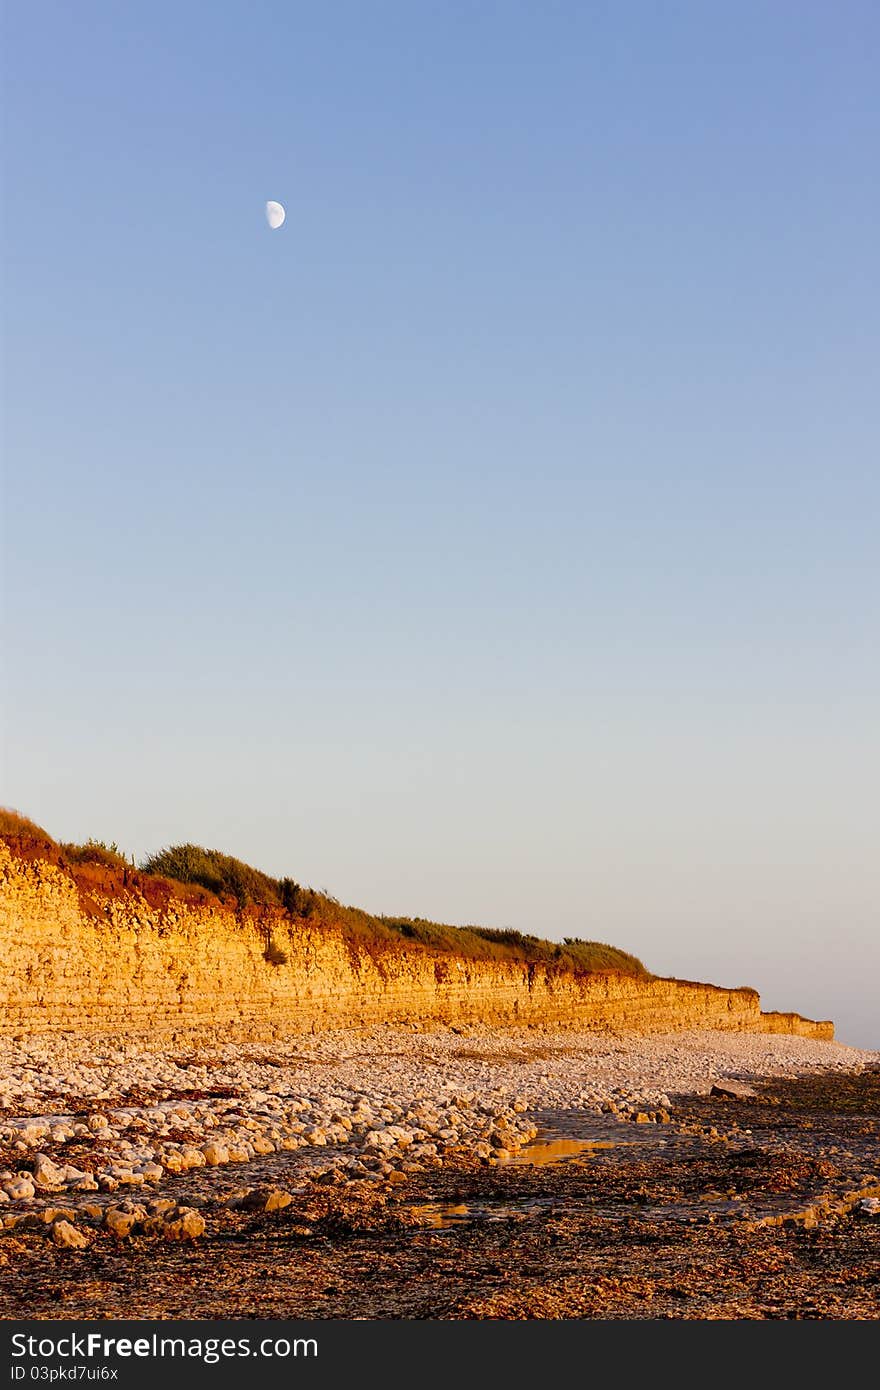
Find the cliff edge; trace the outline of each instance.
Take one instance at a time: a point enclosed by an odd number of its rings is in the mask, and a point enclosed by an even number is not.
[[[142,874],[108,870],[92,874],[86,886],[69,865],[21,852],[0,839],[0,1032],[10,1035],[65,1031],[159,1036],[205,1030],[248,1039],[385,1022],[419,1026],[435,1024],[546,1025],[641,1033],[693,1029],[788,1033],[820,1039],[833,1039],[833,1024],[806,1020],[796,1014],[762,1013],[756,991],[608,971],[582,971],[564,962],[469,957],[412,942],[360,939],[332,925],[313,925],[281,911],[246,912],[205,892],[181,895],[166,883],[146,884]]]

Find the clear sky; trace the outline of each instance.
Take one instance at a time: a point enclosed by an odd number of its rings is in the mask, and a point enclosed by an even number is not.
[[[63,839],[106,838],[139,855],[192,839],[376,910],[609,940],[639,954],[655,971],[760,989],[765,1005],[835,1019],[842,1040],[880,1047],[878,659],[880,10],[873,0],[673,3],[182,0],[130,4],[10,0],[7,11],[5,203],[5,706],[1,797]],[[287,206],[286,225],[270,232],[262,214],[267,198]]]

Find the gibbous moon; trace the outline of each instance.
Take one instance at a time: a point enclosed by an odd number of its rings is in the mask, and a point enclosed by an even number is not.
[[[270,228],[275,229],[279,228],[284,222],[286,215],[284,207],[280,203],[273,201],[267,201],[265,208],[266,219]]]

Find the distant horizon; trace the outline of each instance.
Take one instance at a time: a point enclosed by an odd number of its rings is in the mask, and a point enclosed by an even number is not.
[[[878,829],[880,666],[880,391],[880,187],[872,174],[880,147],[880,7],[873,3],[597,4],[439,5],[155,0],[149,7],[51,0],[6,14],[2,612],[4,662],[0,795],[64,839],[115,838],[136,853],[188,839],[312,881],[365,908],[614,942],[667,975],[755,986],[767,1008],[832,1019],[844,1042],[880,1047],[880,835]],[[285,208],[284,225],[267,224],[267,200]]]

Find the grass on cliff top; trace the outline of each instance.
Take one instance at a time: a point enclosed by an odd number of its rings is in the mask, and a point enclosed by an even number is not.
[[[83,844],[57,842],[39,825],[11,808],[0,807],[0,838],[36,847],[41,845],[58,852],[70,864],[99,864],[111,869],[128,869],[134,867],[134,860],[126,856],[115,843],[108,844],[91,838]]]
[[[395,917],[383,917],[378,920],[391,929],[400,937],[437,950],[461,954],[478,959],[516,959],[534,963],[559,964],[568,969],[587,972],[616,971],[647,979],[652,977],[640,960],[619,948],[603,943],[568,937],[560,944],[512,929],[496,929],[472,925],[456,927],[426,920]]]
[[[220,897],[233,897],[241,909],[253,905],[285,910],[294,919],[341,928],[349,939],[401,945],[406,941],[439,952],[453,953],[476,959],[513,959],[557,965],[565,969],[589,972],[616,971],[643,978],[651,977],[639,959],[613,946],[569,937],[561,944],[510,929],[498,930],[476,926],[456,927],[419,919],[391,916],[378,917],[341,904],[328,895],[303,887],[290,878],[275,879],[225,853],[188,844],[165,849],[142,863],[141,871],[188,883],[196,883]]]
[[[0,837],[46,850],[54,860],[75,869],[95,865],[102,869],[145,875],[157,881],[203,889],[223,900],[234,902],[240,910],[266,909],[287,914],[291,921],[340,930],[351,946],[367,950],[410,945],[436,953],[450,953],[477,960],[519,960],[579,972],[618,972],[644,979],[654,978],[636,957],[611,945],[572,937],[558,943],[510,929],[495,929],[476,926],[455,927],[419,918],[373,915],[356,908],[344,906],[331,896],[300,885],[290,877],[274,878],[229,855],[188,843],[166,848],[142,862],[136,869],[116,845],[90,839],[82,845],[55,842],[41,827],[15,811],[0,807]]]
[[[44,842],[50,845],[54,843],[51,836],[41,827],[12,808],[0,807],[0,837],[30,840],[37,842]]]

